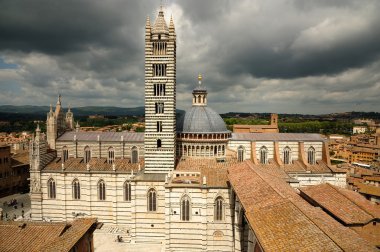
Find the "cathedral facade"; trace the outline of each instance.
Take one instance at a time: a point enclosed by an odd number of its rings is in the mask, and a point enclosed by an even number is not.
[[[100,222],[116,225],[124,232],[124,238],[134,242],[156,242],[164,244],[167,251],[242,251],[244,247],[241,242],[245,234],[236,205],[236,196],[232,192],[228,177],[228,168],[249,160],[256,166],[284,180],[294,188],[326,182],[339,186],[345,186],[345,174],[331,168],[326,140],[317,134],[254,133],[233,133],[229,131],[220,115],[208,106],[207,99],[208,93],[200,75],[193,91],[192,106],[182,117],[176,118],[176,35],[173,19],[167,26],[162,9],[152,26],[148,17],[145,29],[145,132],[83,132],[73,126],[74,118],[70,110],[64,116],[60,96],[54,113],[52,107],[47,117],[47,127],[46,138],[38,127],[30,148],[32,216],[33,220],[70,221],[79,217],[97,217]]]

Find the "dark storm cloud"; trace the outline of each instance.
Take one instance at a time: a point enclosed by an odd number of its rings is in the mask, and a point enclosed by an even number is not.
[[[380,7],[379,0],[247,0],[233,1],[227,0],[187,1],[163,0],[167,22],[172,13],[177,33],[177,103],[179,108],[191,107],[191,91],[197,84],[197,73],[203,73],[203,82],[209,91],[209,104],[219,112],[237,111],[318,113],[327,111],[364,110],[378,110],[380,103],[375,98],[380,96],[380,17],[377,12]],[[144,31],[145,19],[148,14],[153,25],[160,1],[94,0],[68,1],[34,0],[0,0],[0,61],[7,65],[18,66],[11,69],[0,69],[0,103],[44,105],[54,103],[58,92],[63,93],[63,101],[73,106],[96,105],[138,106],[144,104]],[[10,84],[18,89],[10,88]]]
[[[0,49],[7,50],[19,50],[27,52],[36,51],[49,54],[63,54],[68,52],[86,50],[90,45],[112,47],[116,45],[122,45],[132,51],[136,49],[139,45],[139,25],[134,24],[143,22],[145,16],[137,16],[143,6],[137,1],[126,2],[124,1],[101,1],[85,0],[77,1],[73,0],[61,1],[39,0],[34,1],[14,0],[4,0],[0,2],[0,35],[2,39],[0,41]],[[125,32],[130,32],[132,36],[127,40],[123,36],[121,29]]]

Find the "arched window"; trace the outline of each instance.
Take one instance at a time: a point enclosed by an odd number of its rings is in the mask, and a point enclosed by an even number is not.
[[[214,219],[217,221],[222,221],[224,218],[224,210],[223,205],[224,201],[222,197],[220,196],[215,199],[214,214]]]
[[[158,139],[157,142],[157,148],[161,148],[162,147],[162,143],[161,139]]]
[[[100,180],[98,183],[98,199],[101,200],[105,200],[106,198],[106,189],[105,184],[103,180]]]
[[[73,192],[72,191],[73,199],[79,200],[77,199],[80,199],[80,184],[78,180],[76,179],[75,179],[72,184],[72,188]]]
[[[124,185],[124,200],[127,201],[131,201],[131,183],[128,181],[126,181]]]
[[[148,192],[147,198],[148,202],[147,207],[148,205],[148,211],[153,212],[151,211],[156,211],[157,208],[156,199],[157,201],[156,196],[156,191],[154,189],[150,189]]]
[[[239,146],[238,149],[238,162],[242,162],[244,159],[244,150],[243,146]]]
[[[62,149],[62,161],[64,162],[68,159],[69,155],[68,149],[67,146],[64,146]]]
[[[49,179],[48,184],[48,198],[53,199],[57,198],[56,197],[56,185],[54,179],[50,178],[52,179]]]
[[[263,164],[267,164],[268,162],[268,151],[266,147],[264,146],[260,148],[260,163]]]
[[[84,149],[84,163],[88,163],[90,161],[91,157],[91,151],[89,146],[86,146]]]
[[[108,163],[110,164],[114,163],[115,155],[114,149],[113,147],[109,147],[108,152]]]
[[[131,163],[138,163],[138,148],[135,146],[133,146],[131,152]]]
[[[310,147],[308,150],[308,162],[310,165],[314,165],[315,163],[315,151],[314,147]]]
[[[184,221],[189,221],[190,219],[190,200],[188,196],[186,195],[187,196],[183,196],[181,200],[181,220]]]
[[[283,155],[283,160],[284,164],[291,164],[292,160],[291,159],[291,150],[288,146],[284,148]]]

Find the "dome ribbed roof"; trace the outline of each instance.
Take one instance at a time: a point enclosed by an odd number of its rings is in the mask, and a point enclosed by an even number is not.
[[[226,127],[225,123],[219,114],[210,108],[205,106],[194,106],[181,116],[177,122],[177,131],[185,133],[212,133],[229,132]]]

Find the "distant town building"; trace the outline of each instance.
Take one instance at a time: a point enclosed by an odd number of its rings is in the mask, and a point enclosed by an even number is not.
[[[354,135],[355,134],[363,134],[367,132],[367,126],[354,126],[352,131]]]
[[[8,145],[1,145],[0,148],[0,197],[2,197],[16,193],[27,192],[29,191],[29,185],[28,181],[29,175],[29,161],[28,152],[24,152],[18,153],[14,155],[11,154],[11,147]]]
[[[276,114],[271,114],[270,120],[270,124],[268,125],[233,125],[233,132],[236,133],[279,133],[278,124],[278,115]]]

